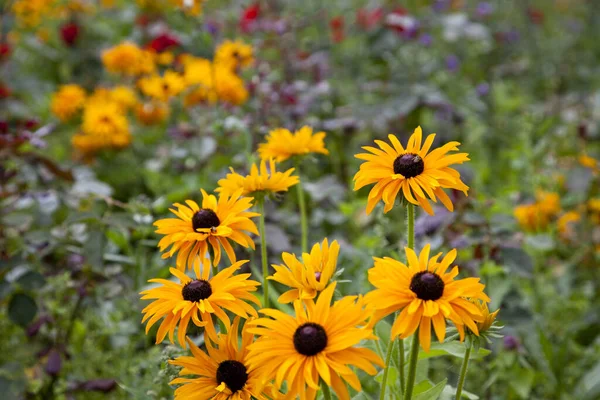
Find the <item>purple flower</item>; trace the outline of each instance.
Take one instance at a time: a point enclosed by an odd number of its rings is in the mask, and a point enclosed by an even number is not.
[[[493,5],[488,2],[481,2],[477,5],[476,12],[476,13],[479,17],[484,18],[492,14],[494,10],[494,9]]]
[[[441,12],[445,11],[449,8],[450,4],[450,1],[448,0],[436,0],[433,4],[432,6],[433,10],[437,12]]]
[[[421,35],[420,34],[419,41],[422,45],[427,47],[431,46],[433,39],[431,35],[427,33],[425,33]]]
[[[477,85],[476,90],[477,94],[482,97],[488,95],[490,90],[490,85],[486,82],[484,82]]]
[[[446,57],[446,68],[451,72],[456,72],[460,67],[460,61],[456,55],[450,55]]]
[[[510,335],[506,335],[503,340],[505,349],[510,351],[519,349],[520,343],[517,337]]]

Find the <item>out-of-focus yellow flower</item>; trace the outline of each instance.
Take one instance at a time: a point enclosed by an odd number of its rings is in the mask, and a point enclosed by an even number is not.
[[[110,91],[110,95],[112,99],[124,109],[127,110],[131,109],[137,105],[138,101],[137,97],[132,89],[126,86],[116,86]]]
[[[82,109],[86,100],[86,93],[79,85],[72,84],[61,86],[59,90],[52,96],[51,105],[51,112],[64,122],[70,120],[78,111]]]
[[[166,52],[155,53],[157,52],[152,52],[156,64],[166,66],[173,64],[175,57],[173,53],[168,51],[164,51]]]
[[[218,46],[215,52],[215,63],[219,64],[233,71],[237,70],[239,68],[248,66],[254,61],[253,54],[253,47],[239,40],[233,41],[227,40]]]
[[[569,237],[574,234],[573,227],[574,223],[581,220],[581,214],[575,211],[570,211],[563,214],[557,221],[557,227],[559,232],[561,236],[565,237]]]
[[[578,159],[580,164],[585,167],[592,169],[592,170],[597,171],[598,169],[598,162],[596,159],[585,154],[581,154]]]
[[[203,10],[202,7],[204,0],[171,0],[171,3],[184,11],[188,15],[193,16],[197,16],[201,15]]]
[[[558,214],[561,210],[559,193],[540,191],[536,191],[536,199],[539,207],[541,211],[549,216],[554,216]]]
[[[280,128],[270,131],[266,139],[266,143],[259,144],[258,151],[261,159],[268,159],[273,158],[278,162],[282,162],[295,155],[306,155],[310,153],[330,154],[324,144],[325,132],[318,132],[313,134],[313,129],[308,126],[304,126],[299,130],[292,134],[288,129]]]
[[[100,3],[101,7],[106,8],[112,8],[115,6],[116,0],[100,0]]]
[[[542,211],[537,203],[521,205],[514,208],[514,215],[522,229],[532,232],[545,229],[549,223],[549,216]]]
[[[185,81],[179,73],[169,70],[164,73],[162,77],[159,75],[155,75],[143,78],[138,81],[138,85],[144,94],[158,100],[165,102],[181,93],[186,87]]]
[[[227,102],[234,105],[240,105],[246,102],[249,95],[242,79],[228,68],[218,64],[213,64],[208,60],[200,58],[187,58],[184,62],[184,78],[187,84],[194,89],[184,98],[184,105],[189,106],[206,102],[211,104],[220,101]]]
[[[136,76],[153,73],[156,69],[152,52],[140,48],[134,44],[129,42],[125,42],[103,52],[102,57],[102,61],[105,67],[109,72],[131,76]]]
[[[593,198],[588,201],[588,208],[593,212],[600,213],[600,198]]]
[[[104,149],[120,149],[128,146],[131,141],[127,119],[124,114],[121,106],[113,101],[102,101],[97,98],[95,100],[87,103],[84,110],[83,117],[82,131],[72,138],[72,145],[87,157],[98,151]]]
[[[44,18],[51,15],[54,12],[56,0],[15,0],[12,6],[12,10],[19,25],[30,28],[39,26]]]
[[[156,101],[152,101],[137,105],[135,109],[135,113],[137,118],[140,123],[147,126],[160,124],[166,119],[169,114],[169,110],[168,106],[164,103]]]

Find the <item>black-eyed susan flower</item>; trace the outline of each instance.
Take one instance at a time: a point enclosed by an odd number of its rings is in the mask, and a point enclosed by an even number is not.
[[[253,343],[254,335],[248,332],[245,325],[241,335],[241,343],[238,339],[238,333],[240,321],[240,317],[235,317],[232,326],[227,328],[228,334],[219,334],[214,346],[209,339],[206,343],[207,352],[202,352],[188,337],[187,341],[192,353],[192,357],[179,357],[169,362],[170,364],[183,367],[178,377],[169,383],[172,385],[183,384],[175,390],[175,400],[208,400],[212,399],[225,400],[243,400],[276,398],[277,393],[272,384],[265,382],[255,369],[251,368],[248,362],[248,346]],[[183,378],[191,375],[198,376],[193,378]]]
[[[338,256],[340,247],[337,241],[333,241],[330,246],[328,240],[324,239],[322,244],[316,243],[312,248],[311,253],[303,253],[301,261],[297,259],[295,255],[285,252],[282,255],[285,265],[272,265],[276,272],[269,279],[276,281],[291,288],[279,297],[278,302],[283,303],[289,303],[295,300],[315,299],[317,293],[324,290],[330,282],[336,270]]]
[[[422,144],[422,127],[417,127],[409,139],[405,149],[396,136],[391,134],[388,137],[392,145],[380,140],[374,140],[380,149],[368,146],[362,148],[370,153],[358,153],[355,157],[365,161],[354,176],[355,186],[355,191],[365,186],[375,183],[368,196],[366,211],[369,215],[381,199],[385,204],[384,214],[391,210],[399,193],[410,203],[421,206],[430,215],[435,214],[428,200],[436,202],[438,198],[448,210],[453,211],[453,203],[443,189],[453,189],[460,190],[466,195],[469,188],[461,181],[459,172],[449,166],[456,164],[461,164],[469,160],[467,153],[456,153],[448,155],[450,151],[458,151],[459,142],[454,141],[430,151],[436,134],[429,134]]]
[[[581,220],[581,214],[576,211],[568,211],[561,216],[557,221],[557,227],[560,235],[566,238],[573,237],[574,233],[574,226],[577,222]]]
[[[470,301],[478,307],[483,317],[483,321],[477,322],[477,325],[479,334],[483,334],[491,328],[495,321],[500,309],[498,309],[494,312],[490,312],[487,302],[477,299],[470,299]]]
[[[288,191],[291,186],[296,185],[299,181],[299,176],[293,176],[294,168],[291,168],[284,172],[278,172],[276,169],[276,162],[272,159],[268,161],[262,160],[259,168],[255,163],[251,166],[249,175],[245,176],[238,174],[230,167],[231,173],[227,174],[225,178],[218,181],[219,187],[214,191],[224,194],[230,195],[242,189],[242,195],[268,194]]]
[[[558,193],[542,191],[538,190],[536,193],[536,201],[532,203],[517,206],[513,211],[514,215],[522,229],[529,231],[543,230],[547,228],[551,220],[559,213],[561,208],[560,203],[560,199]]]
[[[318,132],[313,134],[313,129],[308,126],[304,126],[299,130],[292,134],[288,129],[281,128],[270,131],[266,138],[266,143],[259,144],[258,149],[259,156],[263,159],[274,159],[278,162],[282,162],[296,155],[306,155],[310,153],[330,154],[324,144],[325,132]]]
[[[218,46],[215,52],[215,63],[228,68],[233,71],[237,70],[239,68],[249,66],[254,61],[253,54],[253,47],[239,40],[234,41],[226,40]]]
[[[64,122],[69,120],[74,116],[83,108],[86,100],[86,94],[83,88],[78,85],[72,84],[61,86],[59,90],[52,96],[51,105],[51,112]]]
[[[256,291],[260,283],[249,279],[250,273],[233,275],[246,261],[239,261],[221,271],[213,277],[209,277],[210,268],[194,268],[196,279],[191,278],[178,269],[170,268],[171,274],[177,278],[180,282],[162,279],[152,279],[148,281],[162,285],[142,292],[142,300],[155,300],[143,309],[142,323],[147,321],[146,334],[157,321],[164,318],[158,329],[156,339],[157,344],[163,341],[168,333],[170,342],[174,343],[175,329],[179,326],[177,337],[180,345],[185,348],[185,338],[188,325],[191,321],[196,325],[204,328],[209,338],[216,341],[217,336],[212,318],[213,314],[227,326],[231,323],[226,311],[227,310],[243,318],[257,315],[256,311],[247,301],[255,303],[260,306],[260,302],[251,292]]]
[[[478,335],[477,322],[483,322],[484,318],[479,308],[469,301],[468,298],[491,301],[483,291],[485,286],[476,278],[454,279],[459,273],[458,267],[454,266],[449,273],[447,271],[457,254],[456,250],[452,250],[439,262],[442,252],[429,259],[430,247],[428,243],[418,257],[412,249],[405,248],[408,265],[390,258],[374,258],[375,264],[368,272],[369,282],[377,288],[365,296],[366,302],[376,310],[376,320],[397,311],[401,310],[392,327],[392,337],[408,338],[419,328],[420,344],[425,351],[429,351],[431,340],[431,324],[439,341],[443,342],[446,331],[446,318],[455,324],[463,340],[465,326]]]
[[[163,76],[158,75],[154,75],[142,78],[138,81],[138,85],[141,91],[146,95],[160,101],[167,102],[172,98],[180,94],[186,87],[185,81],[181,75],[175,71],[167,70]]]
[[[355,366],[373,376],[377,371],[373,364],[384,366],[379,356],[369,349],[356,347],[363,339],[373,339],[372,330],[366,322],[371,313],[365,309],[363,297],[349,296],[345,297],[331,305],[331,301],[336,285],[335,281],[319,295],[316,305],[311,299],[304,303],[297,300],[294,304],[296,316],[290,316],[274,309],[266,309],[259,311],[266,316],[249,322],[254,327],[247,329],[259,337],[250,347],[249,365],[263,372],[265,379],[275,379],[276,388],[281,388],[283,381],[287,381],[288,395],[299,395],[300,399],[314,399],[319,388],[320,379],[334,389],[340,399],[349,399],[349,394],[344,380],[360,393],[361,387],[359,379],[348,366]]]
[[[231,263],[236,262],[236,255],[229,241],[233,241],[245,247],[255,248],[254,241],[246,232],[250,232],[258,235],[257,227],[251,219],[260,214],[247,211],[252,205],[252,198],[246,197],[241,197],[241,191],[228,195],[219,195],[219,200],[213,195],[209,195],[202,189],[203,200],[201,208],[196,202],[186,199],[186,205],[175,203],[176,209],[169,210],[178,217],[158,220],[154,224],[157,228],[156,232],[165,235],[160,241],[158,245],[161,251],[164,251],[163,258],[168,258],[178,253],[176,264],[180,270],[185,270],[187,265],[192,265],[198,256],[205,259],[210,244],[214,252],[213,264],[217,266],[221,258],[221,247],[224,249]],[[170,246],[170,250],[165,251]]]

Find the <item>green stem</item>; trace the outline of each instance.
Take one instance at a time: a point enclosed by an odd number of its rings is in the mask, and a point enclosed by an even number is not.
[[[302,179],[301,176],[297,186],[297,194],[301,217],[301,247],[303,253],[307,251],[307,242],[308,228],[306,210],[306,205],[304,192],[302,184]],[[296,162],[296,172],[300,177],[299,166],[299,162]]]
[[[264,201],[264,197],[258,201],[260,215],[259,220],[259,225],[261,244],[262,271],[263,279],[264,308],[269,308],[268,279],[268,263],[267,258],[266,235],[265,222]]]
[[[394,344],[394,340],[392,337],[388,346],[386,355],[385,366],[384,372],[382,380],[382,385],[379,399],[381,400],[385,400],[385,396],[387,385],[387,381],[389,370],[390,362],[392,357]]]
[[[401,390],[403,394],[405,390],[405,377],[404,370],[405,358],[404,343],[404,339],[400,338],[398,340],[399,362],[399,371]]]
[[[321,380],[321,387],[324,399],[327,400],[332,400],[331,392],[329,387],[325,381],[323,380]]]
[[[412,203],[408,203],[407,208],[407,243],[408,241],[407,247],[414,250],[415,234],[414,235],[415,216],[414,206]]]
[[[456,394],[456,400],[460,400],[462,393],[462,391],[466,377],[468,366],[471,351],[472,347],[472,340],[469,345],[466,349],[461,368],[461,370],[457,387]]]
[[[413,335],[410,354],[409,359],[409,367],[407,380],[406,385],[406,389],[404,393],[404,400],[412,400],[412,394],[415,382],[417,365],[419,350],[419,331],[418,329]]]

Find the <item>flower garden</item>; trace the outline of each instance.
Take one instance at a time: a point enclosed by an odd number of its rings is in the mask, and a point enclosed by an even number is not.
[[[516,400],[521,399],[594,400],[600,398],[600,87],[597,61],[600,8],[585,0],[510,0],[499,2],[447,0],[293,2],[288,0],[0,0],[0,363],[0,392],[8,399],[344,400]]]

